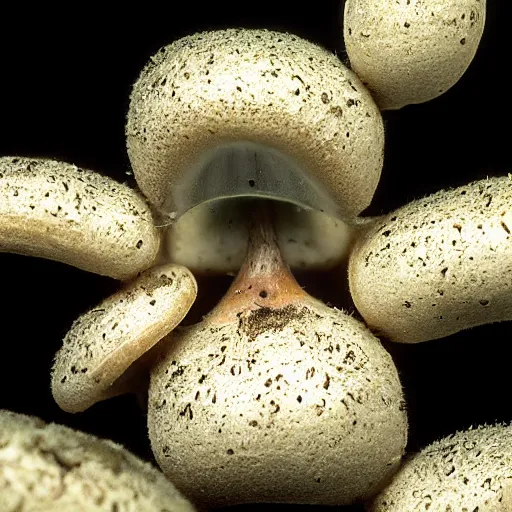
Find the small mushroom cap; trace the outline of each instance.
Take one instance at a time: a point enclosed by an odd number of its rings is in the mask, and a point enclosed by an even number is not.
[[[69,512],[73,511],[96,512],[154,512],[158,511],[179,512],[193,512],[194,508],[156,468],[134,456],[120,445],[59,425],[47,424],[37,418],[0,410],[0,511],[5,512]]]
[[[350,290],[357,309],[371,328],[395,342],[420,342],[440,338],[474,326],[512,319],[512,208],[512,181],[507,177],[496,177],[478,181],[465,186],[440,192],[409,204],[369,224],[366,232],[355,244],[349,263],[349,278]]]
[[[376,0],[346,0],[344,15],[344,39],[351,67],[372,92],[380,109],[397,109],[409,104],[423,103],[440,95],[456,84],[470,64],[476,53],[484,28],[486,4],[485,0],[414,0],[402,1]]]
[[[407,420],[401,387],[393,361],[377,339],[356,319],[301,294],[297,301],[271,311],[263,306],[242,314],[230,323],[204,321],[193,327],[174,331],[162,346],[161,360],[152,368],[148,410],[148,427],[155,457],[165,474],[194,502],[209,507],[261,502],[341,505],[367,498],[377,492],[398,467],[407,440]]]
[[[59,406],[67,412],[81,412],[97,402],[127,391],[125,382],[119,380],[129,367],[181,322],[192,305],[197,295],[196,281],[189,270],[180,266],[170,264],[148,270],[130,284],[75,321],[63,340],[63,346],[56,354],[52,374],[52,393]]]
[[[494,426],[482,426],[454,434],[432,444],[410,458],[395,476],[390,485],[374,499],[368,510],[372,512],[408,512],[418,510],[449,511],[512,512],[512,426],[496,425]]]
[[[111,179],[67,163],[45,159],[0,157],[0,251],[40,257],[63,262],[88,271],[118,279],[126,279],[149,267],[157,254],[159,246],[159,234],[153,223],[152,216],[147,204],[134,190]]]
[[[336,56],[316,45],[290,34],[261,30],[230,29],[196,34],[179,40],[164,48],[151,59],[136,83],[132,92],[126,130],[128,151],[136,179],[145,196],[161,211],[179,215],[203,201],[244,195],[282,198],[318,210],[331,208],[343,216],[354,216],[368,206],[378,183],[382,166],[384,137],[382,118],[370,95],[355,74],[344,66]]]
[[[248,236],[248,218],[246,205],[238,201],[221,201],[214,204],[197,206],[178,219],[168,230],[162,244],[166,260],[187,266],[193,273],[235,273],[239,270],[246,255]],[[306,210],[277,202],[273,205],[275,214],[275,226],[283,258],[292,269],[323,270],[334,268],[346,259],[355,228],[335,218],[314,210]]]

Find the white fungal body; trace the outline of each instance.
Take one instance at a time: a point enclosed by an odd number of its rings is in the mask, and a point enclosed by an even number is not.
[[[440,338],[474,326],[512,319],[512,184],[507,176],[478,181],[455,189],[438,192],[431,196],[413,202],[369,224],[365,233],[357,242],[350,257],[349,270],[350,289],[357,309],[371,328],[394,341],[417,342]]]
[[[13,157],[1,157],[0,165],[0,251],[36,256],[63,262],[88,271],[118,279],[126,279],[151,266],[158,252],[160,235],[154,225],[151,213],[147,204],[134,190],[111,179],[67,163],[44,159]]]
[[[197,283],[188,269],[172,263],[151,269],[75,321],[63,341],[63,346],[56,354],[52,374],[52,393],[59,406],[68,412],[81,412],[97,402],[129,390],[130,382],[119,380],[132,364],[140,358],[181,322],[197,297]]]
[[[391,483],[367,508],[372,512],[409,512],[418,510],[448,511],[510,512],[512,507],[512,426],[497,425],[495,426],[483,426],[454,434],[432,444],[410,458],[396,475]]]
[[[69,512],[73,511],[94,512],[154,512],[158,511],[177,512],[193,512],[194,508],[158,470],[134,456],[120,445],[55,424],[46,424],[37,418],[0,410],[0,511],[5,512]]]
[[[397,109],[406,105],[426,102],[444,93],[460,79],[475,56],[484,29],[486,4],[485,0],[346,0],[344,15],[344,40],[351,67],[373,94],[375,100],[380,109]]]
[[[359,321],[308,296],[299,286],[283,264],[273,241],[265,233],[256,245],[251,237],[248,258],[228,293],[212,313],[196,326],[175,330],[160,346],[160,355],[152,370],[149,394],[148,423],[153,452],[162,470],[191,499],[208,507],[241,503],[270,502],[342,505],[364,499],[376,492],[398,467],[407,439],[407,420],[401,387],[393,361],[377,339]]]

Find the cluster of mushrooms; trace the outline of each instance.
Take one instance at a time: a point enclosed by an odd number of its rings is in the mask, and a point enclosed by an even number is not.
[[[358,216],[371,202],[383,166],[384,132],[381,111],[432,100],[455,84],[474,58],[484,27],[486,0],[346,0],[343,35],[350,64],[318,46],[288,33],[238,29],[199,33],[174,42],[152,57],[134,86],[127,119],[127,149],[139,190],[65,162],[23,157],[0,158],[0,250],[51,259],[122,281],[121,290],[75,320],[55,357],[51,378],[52,395],[63,410],[76,414],[119,393],[147,392],[148,439],[163,474],[112,443],[7,411],[0,412],[0,510],[7,511],[51,510],[180,511],[256,502],[345,505],[364,502],[371,512],[512,510],[512,427],[505,425],[483,426],[455,434],[404,458],[408,432],[407,409],[397,369],[376,335],[407,344],[436,339],[477,325],[512,319],[512,184],[509,176],[489,178],[417,200],[381,217],[365,218]],[[293,271],[342,269],[347,267],[350,293],[362,321],[309,295],[296,281]],[[199,294],[196,276],[228,273],[236,276],[224,297],[199,323],[180,326]]]

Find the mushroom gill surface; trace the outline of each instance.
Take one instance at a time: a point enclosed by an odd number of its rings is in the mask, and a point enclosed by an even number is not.
[[[129,367],[145,354],[182,321],[197,296],[196,280],[188,269],[174,264],[167,265],[152,268],[76,320],[63,340],[63,346],[56,354],[52,371],[52,393],[59,406],[67,412],[80,412],[101,401],[131,389],[129,379],[122,379]]]
[[[428,197],[414,201],[368,224],[365,233],[356,241],[349,263],[349,284],[354,303],[370,328],[394,341],[413,343],[441,338],[465,329],[487,323],[512,320],[512,183],[509,177],[495,177],[474,182],[458,188],[440,191]]]
[[[133,190],[111,179],[67,163],[48,159],[17,157],[0,157],[0,251],[40,257],[63,262],[88,271],[118,279],[126,279],[149,267],[157,255],[160,239],[147,203]]]
[[[386,489],[379,494],[367,508],[368,512],[407,512],[419,510],[446,511],[512,512],[512,427],[500,424],[492,426],[482,426],[453,434],[439,441],[433,443],[407,460]]]
[[[0,511],[5,512],[68,512],[73,511],[96,512],[193,512],[194,508],[156,468],[134,456],[120,445],[56,424],[46,424],[40,419],[0,409]]]
[[[226,295],[212,312],[199,324],[175,330],[160,344],[151,373],[148,412],[148,426],[153,451],[162,470],[193,502],[209,507],[261,502],[342,505],[362,500],[376,493],[398,467],[407,440],[407,420],[401,386],[393,361],[377,339],[359,321],[339,310],[330,308],[304,292],[283,262],[267,217],[258,224],[259,213],[252,218],[248,255],[240,272]]]
[[[485,0],[366,0],[346,0],[344,11],[344,40],[351,67],[373,94],[375,101],[381,109],[399,109],[406,105],[426,102],[442,94],[458,82],[474,58],[484,30],[486,7]]]

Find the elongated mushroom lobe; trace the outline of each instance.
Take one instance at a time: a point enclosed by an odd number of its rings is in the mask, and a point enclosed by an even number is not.
[[[0,251],[41,257],[66,263],[87,271],[119,279],[127,279],[148,268],[157,255],[160,239],[147,203],[133,190],[111,179],[67,163],[45,159],[2,157],[0,161]]]
[[[407,439],[407,420],[401,387],[393,361],[377,339],[357,320],[341,311],[329,307],[305,293],[283,263],[275,239],[264,226],[252,226],[247,260],[229,291],[210,315],[194,326],[176,330],[159,345],[161,352],[151,373],[148,412],[149,433],[155,457],[165,474],[193,501],[206,507],[261,502],[343,505],[367,498],[377,492],[398,467]]]
[[[344,15],[344,39],[351,67],[372,92],[376,102],[381,109],[397,109],[409,104],[423,103],[440,95],[457,83],[474,58],[484,29],[486,5],[485,0],[346,0]]]
[[[0,511],[5,512],[73,512],[77,511],[92,512],[194,512],[194,508],[156,468],[134,456],[120,445],[56,424],[47,424],[37,418],[0,410]]]
[[[356,307],[370,327],[393,341],[418,342],[440,338],[474,326],[512,319],[512,183],[508,177],[496,177],[474,182],[466,186],[440,192],[409,204],[373,222],[363,237],[358,240],[350,257],[349,270],[350,288]]]
[[[171,264],[150,269],[120,291],[77,319],[64,339],[62,348],[57,352],[52,372],[52,393],[59,406],[69,412],[81,412],[97,402],[126,391],[127,383],[118,381],[127,369],[181,322],[195,300],[197,293],[196,280],[187,268]]]
[[[409,512],[418,510],[449,511],[508,512],[512,509],[512,426],[503,425],[483,426],[456,433],[432,444],[408,459],[387,488],[375,498],[368,508],[369,512]]]

